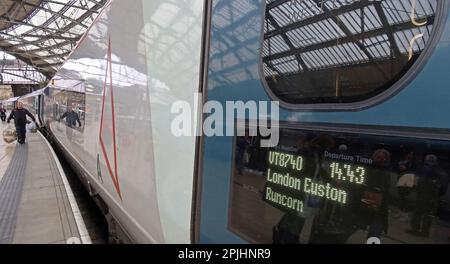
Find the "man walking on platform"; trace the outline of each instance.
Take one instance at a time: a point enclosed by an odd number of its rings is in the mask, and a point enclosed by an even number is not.
[[[17,104],[16,108],[12,111],[7,120],[8,123],[10,123],[11,119],[14,119],[18,138],[18,143],[21,144],[25,144],[26,134],[27,115],[34,121],[32,122],[36,122],[35,118],[28,110],[23,108],[23,103],[21,102],[17,102]]]

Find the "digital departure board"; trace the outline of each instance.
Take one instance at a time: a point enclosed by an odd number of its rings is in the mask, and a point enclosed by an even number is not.
[[[450,243],[450,193],[448,189],[450,165],[450,142],[437,140],[414,139],[414,138],[313,131],[297,129],[281,129],[280,144],[274,148],[260,148],[260,137],[237,137],[235,141],[234,160],[229,211],[229,229],[249,242],[260,243],[367,243],[369,238],[378,238],[384,243]]]

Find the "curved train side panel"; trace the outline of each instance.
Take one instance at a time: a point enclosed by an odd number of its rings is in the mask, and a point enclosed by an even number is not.
[[[52,133],[57,140],[84,170],[85,179],[101,196],[122,228],[133,241],[143,243],[190,243],[190,228],[195,138],[177,138],[170,135],[170,114],[172,103],[179,100],[192,101],[192,95],[198,90],[203,9],[202,1],[195,0],[170,3],[163,1],[111,1],[54,79],[50,88],[45,115]],[[63,115],[71,108],[78,114],[81,124]],[[123,19],[123,13],[134,14]]]

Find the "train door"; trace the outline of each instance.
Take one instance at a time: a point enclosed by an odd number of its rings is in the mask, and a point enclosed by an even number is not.
[[[33,104],[34,112],[34,113],[32,114],[39,115],[39,100],[41,96],[39,95],[37,96],[36,97],[35,95]]]
[[[37,101],[37,114],[38,116],[39,122],[43,127],[44,123],[44,93],[42,93],[42,94],[38,96]]]
[[[450,124],[448,103],[450,76],[447,72],[450,60],[448,1],[424,0],[355,1],[213,0],[211,10],[210,44],[205,102],[211,106],[205,115],[204,130],[212,129],[214,133],[205,133],[200,153],[195,242],[207,243],[367,243],[368,239],[375,239],[382,243],[449,243],[449,227]],[[217,113],[223,113],[223,127],[209,126]],[[263,144],[268,138],[277,139],[273,144]]]

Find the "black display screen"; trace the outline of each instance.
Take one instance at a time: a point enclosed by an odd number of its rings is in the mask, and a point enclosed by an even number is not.
[[[229,210],[229,230],[250,242],[261,243],[367,243],[369,239],[377,238],[380,243],[450,243],[450,193],[448,188],[450,167],[450,141],[374,135],[316,131],[296,129],[280,129],[280,142],[276,148],[260,148],[260,137],[256,136],[237,137],[235,141],[234,161]]]

